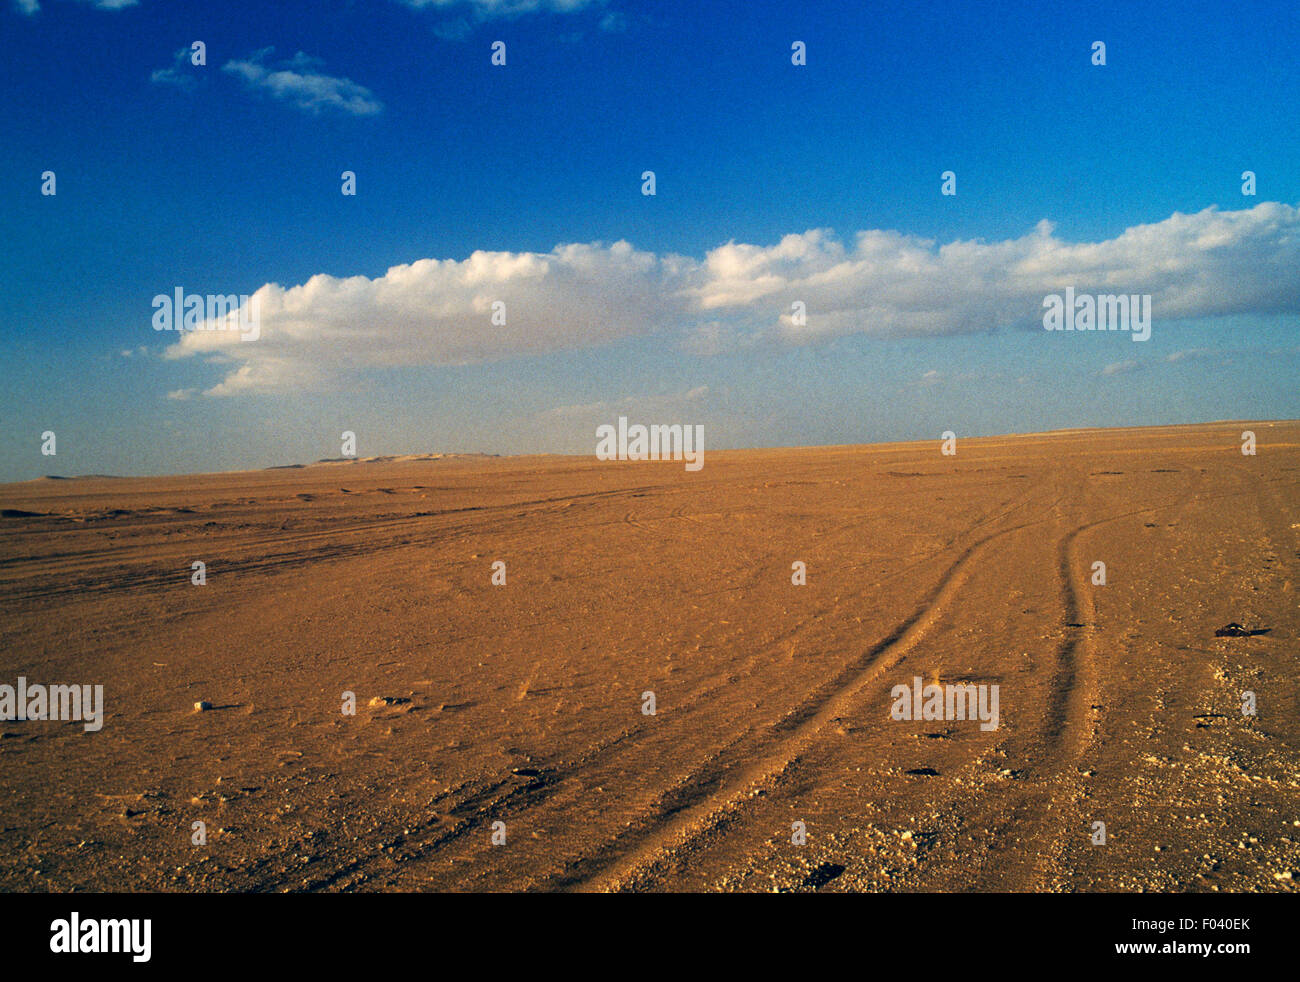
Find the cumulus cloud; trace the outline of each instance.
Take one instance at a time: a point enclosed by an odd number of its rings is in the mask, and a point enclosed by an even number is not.
[[[893,231],[865,230],[846,242],[824,229],[789,235],[769,247],[729,242],[697,258],[641,252],[626,242],[559,245],[549,253],[476,252],[463,261],[426,259],[390,269],[380,278],[316,276],[298,286],[265,285],[255,293],[261,338],[245,343],[227,331],[186,332],[168,351],[168,357],[205,356],[233,366],[209,395],[325,384],[369,367],[461,364],[606,344],[634,336],[653,335],[701,356],[748,344],[800,343],[834,335],[939,336],[1017,328],[1041,329],[1044,297],[1072,285],[1078,293],[1151,294],[1154,320],[1189,319],[1235,314],[1300,314],[1300,208],[1265,202],[1248,210],[1224,213],[1215,208],[1129,229],[1098,244],[1065,242],[1044,222],[1025,236],[998,242],[958,241],[943,245]],[[505,303],[505,324],[493,324],[493,302]],[[805,305],[806,316],[795,316],[795,302]]]
[[[277,100],[287,102],[312,115],[331,110],[358,116],[376,115],[382,111],[383,105],[369,89],[346,78],[327,75],[320,70],[324,66],[321,60],[299,52],[293,58],[271,67],[265,63],[273,48],[266,48],[254,53],[246,59],[229,61],[222,67],[223,71],[243,81],[250,90],[263,92]]]
[[[167,351],[170,357],[210,352],[243,363],[208,395],[227,395],[241,390],[310,384],[364,367],[425,364],[456,365],[607,343],[641,332],[667,329],[687,314],[687,300],[673,296],[672,285],[683,277],[685,261],[638,251],[624,241],[610,245],[560,245],[549,253],[476,252],[464,261],[426,259],[392,268],[381,278],[314,276],[304,284],[287,289],[272,283],[259,288],[250,300],[261,328],[258,341],[240,342],[235,332],[201,330],[187,334]]]
[[[1150,294],[1156,319],[1192,318],[1237,313],[1279,313],[1300,311],[1300,211],[1284,204],[1265,203],[1248,210],[1224,213],[1213,207],[1191,215],[1177,213],[1162,222],[1132,227],[1115,238],[1097,243],[1072,243],[1061,240],[1046,220],[1024,237],[998,242],[958,241],[944,245],[892,231],[861,231],[850,247],[822,229],[787,237],[774,247],[728,244],[709,253],[705,263],[711,275],[697,293],[701,305],[710,310],[763,303],[782,307],[782,329],[792,341],[843,333],[942,335],[976,332],[999,327],[1041,325],[1043,297],[1073,285],[1077,293]],[[806,323],[799,326],[790,308],[795,301],[806,304]]]

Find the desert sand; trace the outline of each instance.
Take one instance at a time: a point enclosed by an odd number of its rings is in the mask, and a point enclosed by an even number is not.
[[[103,729],[46,720],[0,722],[0,889],[11,891],[610,891],[1293,891],[1300,869],[1300,614],[1295,582],[1300,514],[1300,422],[1256,422],[959,439],[956,456],[942,456],[939,442],[709,453],[697,474],[674,462],[603,462],[579,457],[412,456],[183,477],[43,479],[0,487],[0,683],[103,684]],[[914,679],[999,687],[998,728],[970,720],[894,720],[890,690]],[[1258,453],[1242,455],[1243,429],[1257,433]],[[1257,715],[1243,713],[1243,691],[1256,694]],[[793,563],[806,563],[806,585],[793,584]],[[192,583],[194,561],[205,563],[205,585]],[[1215,637],[1230,622],[1247,636]]]

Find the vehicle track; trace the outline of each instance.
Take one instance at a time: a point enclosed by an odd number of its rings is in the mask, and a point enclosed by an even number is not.
[[[1080,547],[1087,533],[1112,523],[1173,508],[1188,509],[1201,482],[1200,474],[1193,474],[1191,487],[1174,500],[1080,524],[1059,539],[1055,546],[1066,634],[1057,648],[1057,662],[1045,715],[1044,737],[1047,755],[1027,768],[1029,780],[1015,782],[1016,799],[999,809],[1009,818],[999,826],[999,838],[1015,832],[1022,842],[1028,840],[1034,846],[1002,851],[986,857],[982,869],[996,857],[997,869],[980,874],[980,889],[1031,891],[1056,888],[1046,880],[1060,872],[1061,859],[1072,837],[1084,835],[1084,828],[1062,827],[1064,812],[1083,798],[1074,772],[1093,741],[1100,725],[1100,686],[1096,642],[1099,627],[1090,575],[1091,567]],[[1052,789],[1064,779],[1069,782],[1067,787]],[[1232,497],[1232,491],[1215,497]]]
[[[1050,519],[1040,519],[991,533],[967,547],[949,567],[933,589],[904,621],[845,670],[828,686],[797,707],[773,728],[769,744],[750,762],[714,760],[664,795],[658,808],[641,823],[616,837],[593,855],[573,864],[572,870],[559,881],[546,886],[585,891],[617,891],[638,882],[663,865],[664,859],[700,836],[782,774],[803,753],[825,726],[843,713],[855,698],[914,647],[957,595],[979,557],[998,539],[1042,524]]]
[[[0,580],[0,600],[28,600],[97,592],[112,593],[169,586],[186,582],[188,561],[201,552],[211,568],[219,564],[225,573],[258,573],[315,562],[342,559],[409,545],[411,540],[395,537],[404,530],[416,534],[433,528],[441,535],[470,534],[480,529],[478,515],[470,521],[438,526],[438,519],[476,513],[489,517],[521,508],[539,511],[555,504],[600,497],[614,497],[645,492],[652,488],[633,488],[488,506],[473,506],[418,513],[330,527],[237,540],[238,549],[247,555],[257,554],[257,559],[224,559],[219,555],[223,545],[220,537],[175,548],[177,568],[160,572],[157,549],[149,544],[116,549],[109,557],[117,563],[129,563],[137,554],[144,570],[105,565],[103,552],[87,552],[87,559],[68,562],[57,554],[4,560],[6,571],[32,569]],[[372,537],[387,532],[390,537],[376,541]],[[367,537],[360,541],[346,541],[357,536]],[[24,589],[22,585],[33,580],[37,582]]]

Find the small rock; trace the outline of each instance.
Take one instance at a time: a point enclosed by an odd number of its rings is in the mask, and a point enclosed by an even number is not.
[[[1260,634],[1264,634],[1268,633],[1268,629],[1248,629],[1236,622],[1232,622],[1214,631],[1215,637],[1250,637]]]
[[[207,711],[213,709],[213,703],[206,701],[199,701],[194,704],[194,712],[200,712]]]

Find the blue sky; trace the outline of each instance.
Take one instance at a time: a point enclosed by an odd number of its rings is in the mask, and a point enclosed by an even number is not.
[[[1299,11],[1293,3],[959,3],[673,4],[570,0],[378,1],[299,4],[8,0],[0,15],[0,232],[4,245],[0,481],[47,474],[176,472],[264,466],[339,455],[341,431],[355,431],[360,455],[427,451],[594,452],[594,426],[625,414],[646,422],[704,423],[707,447],[862,442],[1098,426],[1300,416],[1300,136]],[[1064,289],[1153,294],[1152,339],[1042,331],[1041,298]],[[227,332],[163,333],[152,329],[152,297],[182,288],[197,294],[259,294],[263,336],[243,344]],[[177,56],[196,40],[206,44],[206,66]],[[40,455],[42,431],[57,432],[58,457]],[[493,325],[485,304],[505,302],[508,326]],[[357,195],[340,194],[342,171],[356,172]],[[806,42],[807,65],[791,65],[791,42]],[[506,42],[506,66],[489,62],[495,40]],[[957,174],[957,195],[939,193],[946,170]],[[656,172],[656,195],[642,195],[642,171]],[[1244,170],[1257,174],[1256,196],[1241,194]],[[806,304],[807,324],[790,322],[792,301]],[[56,173],[56,195],[41,194],[43,171]],[[1096,40],[1106,42],[1106,65],[1091,64]]]

